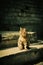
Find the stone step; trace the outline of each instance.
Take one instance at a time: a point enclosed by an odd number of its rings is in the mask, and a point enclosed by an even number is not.
[[[17,47],[13,47],[13,48],[6,49],[4,50],[0,50],[0,58],[5,56],[9,56],[10,55],[19,53],[27,51],[30,51],[32,49],[27,50],[23,49],[25,50],[21,50]],[[40,49],[38,48],[43,48],[43,45],[30,45],[29,47],[31,48],[35,48]]]

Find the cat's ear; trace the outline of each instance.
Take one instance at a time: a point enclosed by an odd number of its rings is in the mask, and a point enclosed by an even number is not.
[[[22,27],[20,27],[20,30],[22,30]]]

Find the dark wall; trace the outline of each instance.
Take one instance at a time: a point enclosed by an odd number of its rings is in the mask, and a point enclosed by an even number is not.
[[[43,38],[42,35],[43,37],[43,28],[42,30],[43,26],[43,0],[22,0],[24,1],[20,0],[21,1],[17,0],[2,0],[4,1],[1,0],[0,3],[0,30],[13,31],[17,30],[15,31],[19,30],[19,28],[20,26],[25,27],[26,27],[28,31],[36,31],[39,38]]]

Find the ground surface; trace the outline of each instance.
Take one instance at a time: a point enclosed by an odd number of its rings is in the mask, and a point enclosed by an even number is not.
[[[9,48],[11,49],[1,50],[0,52],[1,54],[0,55],[1,57],[2,56],[1,58],[0,56],[0,61],[0,65],[43,65],[43,48],[38,49],[36,48],[32,48],[29,50],[20,50],[17,48]],[[3,56],[4,54],[6,56],[3,57]],[[17,50],[17,51],[16,52],[16,50]],[[3,53],[2,54],[2,52],[3,52]]]
[[[0,50],[0,57],[1,57],[9,55],[18,53],[26,51],[25,49],[23,50],[21,50],[17,47],[12,47],[14,48],[3,49],[5,50]],[[33,48],[35,48],[40,49],[38,48],[43,48],[43,45],[31,45],[28,47]],[[28,51],[31,50],[30,48]]]

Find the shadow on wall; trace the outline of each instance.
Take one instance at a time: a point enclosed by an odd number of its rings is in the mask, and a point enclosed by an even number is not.
[[[33,65],[35,64],[38,65],[36,64],[43,61],[43,51],[42,53],[43,49],[43,48],[39,49],[33,49],[35,48],[32,49],[29,51],[24,52],[13,55],[8,56],[0,58],[0,64],[3,65]]]

